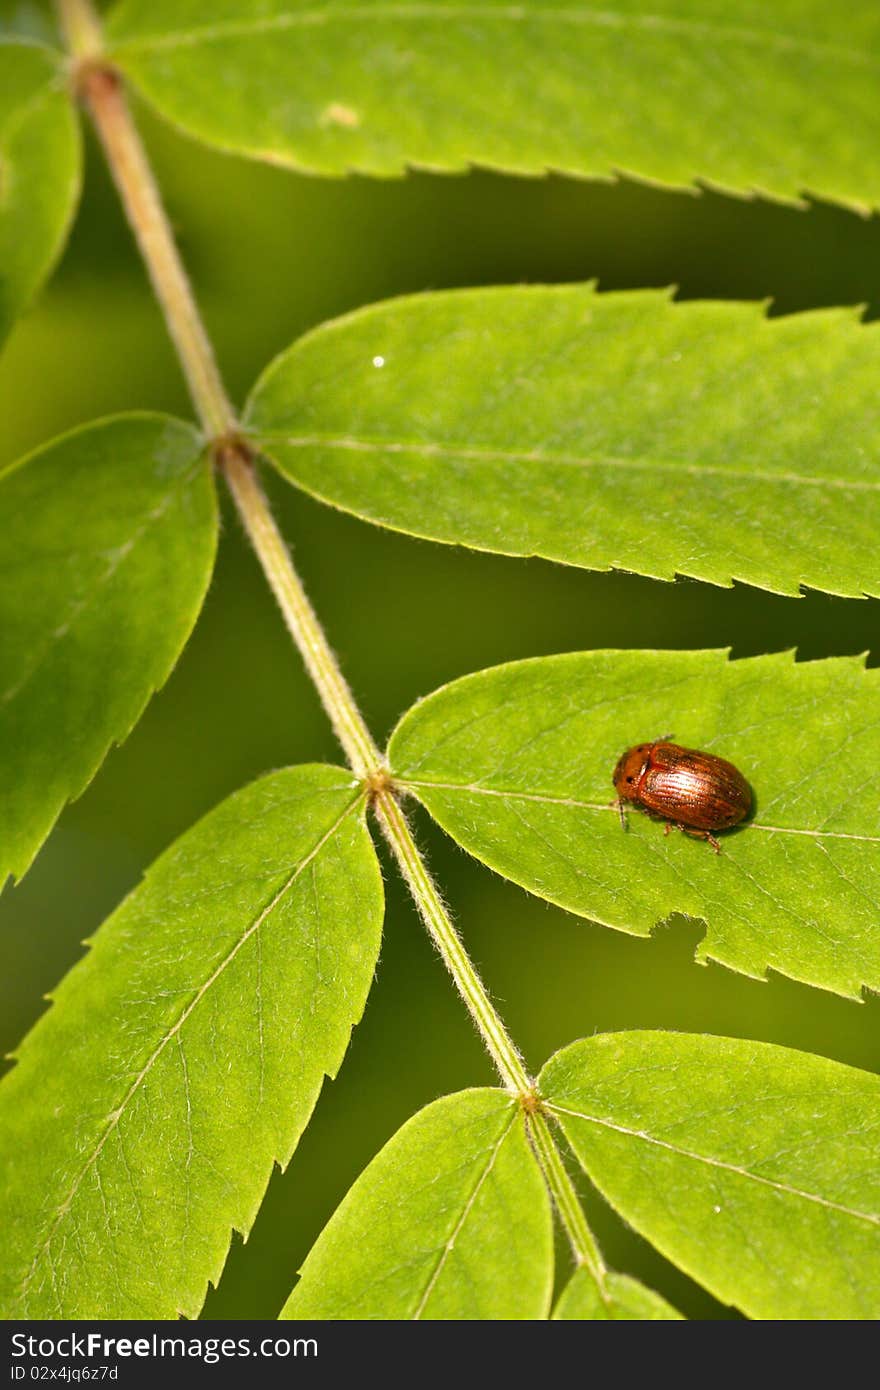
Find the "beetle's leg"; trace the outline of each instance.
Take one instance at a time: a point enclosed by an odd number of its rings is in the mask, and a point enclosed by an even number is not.
[[[716,854],[721,854],[721,845],[714,835],[709,830],[701,830],[686,826],[679,823],[678,828],[684,833],[690,836],[707,842],[713,849]]]
[[[624,802],[622,798],[618,798],[611,804],[617,808],[620,820],[621,827],[625,832],[628,828],[627,820],[624,806]]]
[[[696,838],[706,841],[713,849],[716,855],[721,853],[721,848],[720,844],[713,834],[709,831],[690,830],[688,832]],[[685,826],[681,829],[687,829]]]
[[[721,854],[721,845],[712,833],[707,830],[702,830],[688,826],[679,822],[667,822],[665,829],[667,835],[674,824],[683,834],[706,842],[710,844],[716,854]]]
[[[667,837],[673,827],[673,822],[667,821],[664,827],[664,836]],[[680,830],[684,830],[684,826],[679,826]]]

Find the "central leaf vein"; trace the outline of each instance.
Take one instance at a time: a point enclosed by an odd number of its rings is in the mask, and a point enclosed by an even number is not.
[[[675,1154],[680,1157],[724,1171],[795,1197],[865,1222],[871,1225],[880,1227],[880,1214],[864,1212],[777,1179],[769,1178],[736,1164],[688,1149],[643,1131],[636,1130],[610,1120],[578,1111],[549,1100],[545,1103],[555,1113],[596,1125]]]
[[[880,480],[854,479],[731,467],[709,464],[607,456],[595,458],[537,450],[516,451],[460,445],[452,443],[389,441],[350,437],[313,435],[292,436],[268,434],[259,435],[261,444],[281,444],[290,448],[320,448],[369,453],[409,454],[451,461],[457,459],[476,462],[550,465],[574,468],[661,472],[687,475],[699,478],[705,476],[753,481],[777,485],[799,486],[861,492],[880,492]]]
[[[404,777],[398,777],[394,780],[399,787],[417,792],[421,788],[493,797],[513,801],[527,801],[542,804],[566,806],[579,810],[618,814],[616,802],[593,802],[570,797],[541,792],[528,792],[516,789],[491,788],[477,783],[466,784],[426,779],[411,779]],[[748,829],[774,834],[804,836],[818,840],[829,839],[851,840],[866,843],[880,843],[880,836],[868,835],[851,832],[788,826],[779,826],[755,820],[748,823]]]
[[[477,1180],[448,1239],[439,1254],[437,1264],[429,1279],[418,1305],[411,1320],[420,1320],[445,1265],[486,1181],[490,1175],[497,1161],[501,1148],[510,1133],[518,1112],[514,1109],[509,1122],[504,1129],[490,1153],[488,1159]]]

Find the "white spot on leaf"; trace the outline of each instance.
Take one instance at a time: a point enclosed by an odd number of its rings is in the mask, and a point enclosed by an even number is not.
[[[341,103],[333,102],[323,109],[319,119],[319,124],[323,126],[339,126],[344,128],[353,129],[360,126],[360,116],[355,110]]]

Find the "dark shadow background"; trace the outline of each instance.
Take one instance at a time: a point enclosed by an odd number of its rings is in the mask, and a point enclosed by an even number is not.
[[[146,137],[233,397],[240,400],[268,360],[308,326],[369,301],[413,290],[491,283],[598,279],[602,288],[677,285],[682,297],[769,298],[784,313],[822,304],[880,304],[880,225],[831,206],[792,207],[636,184],[510,179],[479,171],[465,177],[411,176],[398,182],[316,181],[198,149],[142,112]],[[374,730],[383,738],[415,697],[466,671],[519,656],[598,647],[732,647],[736,655],[796,646],[802,658],[863,652],[873,646],[879,604],[815,596],[787,600],[741,586],[726,591],[683,581],[673,585],[467,553],[381,532],[270,482],[278,513],[309,588]],[[270,767],[338,757],[330,731],[228,508],[218,569],[202,618],[179,666],[123,749],[114,752],[85,796],[67,811],[27,879],[0,900],[0,1049],[10,1049],[43,1009],[42,995],[81,954],[80,945],[159,851],[222,797]],[[605,930],[540,903],[476,865],[425,822],[420,833],[466,939],[514,1035],[534,1069],[558,1046],[599,1029],[662,1027],[772,1040],[876,1070],[880,1065],[879,1001],[847,1002],[775,977],[761,984],[691,960],[699,928],[673,920],[646,942]],[[316,1235],[350,1184],[381,1145],[415,1109],[448,1090],[494,1081],[479,1041],[387,862],[388,922],[377,983],[338,1082],[326,1086],[315,1117],[286,1174],[275,1173],[248,1245],[235,1236],[226,1273],[205,1307],[207,1317],[273,1317]],[[0,463],[72,425],[129,407],[189,412],[178,370],[106,175],[91,144],[84,206],[58,275],[15,332],[0,365]],[[642,1277],[694,1318],[732,1317],[627,1230],[595,1195],[586,1195],[591,1217],[612,1264]]]

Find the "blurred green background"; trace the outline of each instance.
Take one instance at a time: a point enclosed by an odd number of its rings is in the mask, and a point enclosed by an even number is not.
[[[267,361],[306,328],[356,306],[408,291],[476,284],[597,279],[603,288],[678,285],[680,297],[772,298],[774,314],[827,304],[880,305],[880,224],[825,205],[796,208],[703,192],[669,192],[634,182],[509,179],[478,170],[468,176],[334,182],[298,177],[206,151],[138,112],[232,397],[241,400]],[[796,646],[802,659],[871,649],[880,605],[817,596],[786,600],[741,586],[726,591],[684,581],[671,585],[467,553],[382,532],[318,505],[270,477],[269,488],[309,589],[374,731],[383,738],[414,698],[467,671],[520,656],[597,647],[732,647],[736,656]],[[124,747],[112,754],[86,795],[67,811],[25,882],[0,898],[0,1051],[9,1050],[45,1007],[42,996],[81,954],[81,944],[160,850],[221,798],[265,770],[298,761],[339,759],[332,735],[228,507],[218,569],[203,615],[179,666]],[[846,1002],[773,976],[765,984],[692,963],[699,927],[676,919],[643,942],[594,926],[528,897],[472,862],[424,820],[419,833],[465,938],[525,1056],[535,1070],[554,1048],[596,1030],[657,1027],[768,1039],[876,1070],[880,1067],[880,1002]],[[444,1092],[495,1079],[469,1022],[390,865],[385,863],[388,906],[385,940],[376,985],[338,1081],[325,1087],[315,1118],[285,1175],[276,1171],[248,1244],[235,1237],[222,1283],[207,1299],[205,1317],[275,1317],[313,1240],[354,1178],[412,1111]],[[0,363],[0,464],[82,421],[133,407],[189,413],[178,369],[101,161],[90,142],[84,204],[65,257],[49,288],[16,330]],[[733,1317],[655,1253],[587,1191],[588,1210],[611,1263],[646,1280],[694,1318]]]

